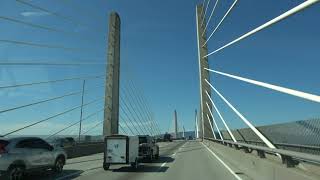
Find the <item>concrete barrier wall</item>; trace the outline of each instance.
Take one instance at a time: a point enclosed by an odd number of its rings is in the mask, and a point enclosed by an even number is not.
[[[74,158],[89,155],[100,153],[102,153],[104,150],[104,142],[92,142],[90,143],[79,143],[74,146],[66,147],[64,147],[64,149],[66,152],[68,156],[68,158]]]
[[[74,146],[66,147],[64,147],[64,151],[65,150],[67,154],[69,159],[78,157],[90,155],[104,152],[104,142],[89,142],[87,143],[79,143]],[[163,142],[156,143],[160,146],[159,147],[165,146],[169,143],[164,142]]]

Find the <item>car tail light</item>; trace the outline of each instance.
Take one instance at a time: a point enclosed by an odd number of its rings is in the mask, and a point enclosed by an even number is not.
[[[0,144],[0,154],[8,153],[7,152],[6,148],[5,150],[5,145],[4,144]]]
[[[8,153],[6,152],[8,151],[4,148],[10,143],[8,141],[0,140],[0,154]]]

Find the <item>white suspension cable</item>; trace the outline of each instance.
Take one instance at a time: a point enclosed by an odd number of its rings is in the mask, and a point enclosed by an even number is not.
[[[203,9],[202,7],[200,15],[202,15],[204,11],[204,7]],[[203,0],[202,4],[204,5],[206,1],[207,0]]]
[[[222,72],[205,68],[204,69],[214,73],[218,74],[235,79],[246,82],[252,84],[270,89],[287,94],[305,99],[316,102],[320,103],[320,96],[318,95],[316,95],[299,91],[292,89],[287,88],[267,83],[254,80],[238,76]]]
[[[256,28],[249,32],[232,41],[225,45],[208,54],[204,56],[204,58],[209,56],[220,51],[221,50],[235,43],[252,35],[274,24],[296,13],[316,3],[320,1],[320,0],[306,0],[306,1],[295,7],[277,17]]]
[[[216,89],[211,84],[207,79],[205,79],[206,83],[215,91],[228,106],[242,119],[257,136],[270,148],[274,148],[275,149],[276,147],[261,133],[256,127],[252,125],[250,121],[243,116],[226,98]]]
[[[223,123],[227,130],[230,136],[234,142],[238,142],[237,141],[233,134],[226,123],[220,112],[213,101],[208,92],[206,90],[206,93],[214,108],[218,114]]]
[[[224,140],[224,139],[218,126],[216,122],[212,112],[208,103],[207,101],[206,104],[210,114],[211,114],[212,119],[214,124],[217,129],[218,132],[220,136],[220,138],[223,142]]]
[[[205,42],[202,46],[203,47],[207,44],[210,39],[220,26],[224,20],[228,15],[231,11],[238,1],[239,0],[235,0],[228,10],[227,11],[223,17],[213,31]]]
[[[214,137],[214,139],[217,139],[214,131],[213,128],[211,121],[208,114],[206,114],[207,116],[208,122],[209,120],[210,127],[212,131],[212,133]]]
[[[211,0],[208,0],[204,14],[203,18],[202,19],[201,26],[202,26],[205,20],[206,14]]]
[[[206,31],[207,28],[210,21],[212,17],[214,12],[215,12],[216,7],[219,1],[220,0],[216,0],[216,1],[210,15],[205,27],[203,31],[201,36],[203,36]]]

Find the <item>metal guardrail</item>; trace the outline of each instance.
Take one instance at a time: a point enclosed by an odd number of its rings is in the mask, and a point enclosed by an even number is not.
[[[274,145],[280,149],[284,149],[302,152],[305,153],[317,154],[320,155],[320,146],[310,145],[293,144],[287,143],[273,143]],[[251,141],[245,140],[247,141],[242,140],[238,140],[238,142],[249,144],[251,144],[265,146],[265,144],[263,142],[259,141]],[[230,140],[230,141],[232,140],[228,139],[226,140]],[[293,150],[294,149],[296,150]]]
[[[287,165],[287,167],[293,167],[301,162],[308,162],[313,163],[320,164],[320,156],[316,155],[293,151],[281,149],[274,149],[266,147],[243,143],[235,142],[227,140],[221,141],[223,140],[214,139],[210,138],[206,138],[204,139],[209,140],[215,142],[216,142],[227,145],[235,145],[233,146],[237,148],[235,149],[245,149],[247,153],[249,148],[251,150],[256,150],[258,153],[259,157],[264,158],[265,158],[265,153],[273,154],[276,155],[280,155],[283,163]]]

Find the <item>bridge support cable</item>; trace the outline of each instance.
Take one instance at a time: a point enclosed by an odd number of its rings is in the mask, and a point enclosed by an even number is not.
[[[3,110],[0,110],[0,114],[16,110],[32,106],[45,103],[48,102],[57,100],[62,99],[66,97],[77,95],[81,94],[83,92],[81,91],[76,91],[78,92],[74,92],[63,95],[48,99],[39,101],[36,102],[23,105],[12,108],[7,109]]]
[[[310,6],[320,1],[320,0],[306,0],[306,1],[282,14],[275,18],[258,27],[243,35],[234,40],[215,50],[204,56],[204,58],[216,53],[222,50],[227,47],[232,45],[262,30],[269,27],[290,16],[301,11]]]
[[[131,134],[131,135],[135,135],[135,134],[131,128],[129,126],[127,122],[128,121],[125,121],[122,117],[121,115],[120,117],[120,121],[122,118],[122,121],[127,129],[129,129],[129,130]],[[120,124],[120,123],[119,122],[119,124]]]
[[[127,112],[126,112],[122,106],[119,106],[121,110],[130,122],[132,126],[132,128],[133,126],[137,134],[143,134],[143,130],[139,124],[134,118],[133,121],[135,122],[132,122],[132,118],[130,118],[130,117]],[[120,117],[122,117],[120,113],[119,116]]]
[[[38,85],[48,84],[55,83],[63,82],[68,81],[80,80],[89,79],[96,79],[101,78],[106,76],[104,75],[97,75],[93,76],[88,76],[78,77],[74,77],[62,79],[48,81],[44,81],[28,83],[12,85],[0,86],[0,90],[5,89],[22,87]]]
[[[32,8],[43,12],[57,17],[69,22],[73,23],[74,25],[78,25],[83,26],[82,24],[75,21],[71,18],[66,16],[49,10],[39,6],[33,4],[25,1],[23,0],[17,0],[15,1],[21,4]]]
[[[40,62],[29,62],[23,61],[19,62],[19,61],[12,62],[10,59],[9,62],[0,61],[0,65],[3,66],[33,66],[31,67],[38,66],[64,66],[68,67],[81,66],[95,66],[106,65],[105,63],[101,63],[97,62],[98,63],[84,62],[79,63],[75,62]]]
[[[211,103],[213,106],[218,115],[226,128],[230,136],[234,142],[238,142],[237,141],[230,129],[227,124],[220,112],[216,106],[214,102],[207,91],[206,92],[206,93],[208,97],[211,102]]]
[[[146,112],[143,109],[141,105],[138,96],[139,98],[139,94],[137,94],[135,90],[133,88],[129,82],[128,83],[129,85],[127,86],[131,92],[131,97],[132,101],[136,102],[135,105],[136,108],[137,106],[137,110],[142,120],[144,119],[144,120],[147,126],[148,122],[150,125],[150,129],[148,128],[150,133],[152,134],[150,135],[154,135],[154,133],[155,133],[153,128],[152,125],[151,121],[149,120],[148,119],[145,115],[146,115]],[[144,111],[145,112],[142,112],[140,111]]]
[[[203,68],[211,72],[227,77],[245,82],[269,89],[287,94],[305,99],[316,102],[320,103],[320,96],[295,90],[267,83],[255,80],[242,77],[226,73],[210,69],[206,68]]]
[[[18,19],[12,18],[10,17],[0,16],[0,20],[3,20],[15,23],[24,25],[35,28],[45,30],[59,33],[63,33],[63,34],[67,32],[54,28],[50,27],[49,27],[42,25],[32,23],[23,21]]]
[[[23,127],[17,129],[5,134],[0,136],[1,137],[5,137],[12,134],[20,131],[25,129],[36,125],[47,121],[63,115],[78,109],[100,101],[104,99],[103,98],[99,98],[94,100],[79,106],[77,106],[65,111],[54,115],[39,121],[33,123]]]
[[[120,104],[120,109],[121,107],[122,111],[127,117],[129,119],[133,119],[134,122],[136,126],[138,126],[140,130],[139,134],[140,132],[140,134],[145,133],[143,127],[142,129],[142,124],[137,121],[135,117],[134,117],[132,112],[127,104],[127,102],[122,98],[124,97],[120,96],[120,99],[125,108],[127,109],[131,116],[131,118],[130,117],[127,112],[128,111],[125,111],[123,107]]]
[[[214,131],[211,121],[211,120],[208,114],[206,114],[207,118],[209,122],[210,126],[214,139],[218,139],[217,138]]]
[[[134,93],[138,96],[135,97],[139,100],[137,101],[140,106],[141,110],[144,111],[145,117],[148,120],[153,124],[151,125],[153,129],[154,133],[154,134],[158,134],[160,132],[156,132],[160,129],[157,129],[157,125],[155,125],[155,123],[153,119],[152,119],[150,114],[150,110],[148,110],[146,106],[147,106],[145,101],[143,101],[143,97],[144,97],[141,91],[138,91],[137,87],[135,85],[131,79],[130,79],[128,84],[131,85],[131,88]]]
[[[134,112],[131,114],[136,117],[135,118],[139,119],[137,120],[140,124],[142,128],[143,127],[145,133],[148,134],[148,133],[152,134],[149,128],[148,130],[145,126],[145,123],[142,122],[143,117],[142,119],[141,115],[140,118],[137,112],[139,108],[135,108],[133,107],[137,107],[135,102],[135,106],[131,105],[134,104],[130,102],[133,101],[134,101],[132,97],[135,95],[131,93],[133,92],[129,93],[131,94],[130,99],[128,93],[122,88],[121,88],[124,95],[128,101],[127,101],[132,111],[130,112]]]
[[[67,51],[81,51],[81,49],[70,47],[66,47],[58,45],[44,44],[37,43],[24,41],[12,40],[4,39],[0,39],[0,42],[3,43],[13,44],[18,45],[34,47],[42,48],[55,49],[59,49]]]
[[[86,93],[89,91],[94,90],[92,89],[84,91],[77,91],[70,93],[55,97],[39,101],[23,105],[7,109],[3,110],[0,110],[0,114],[5,113],[16,110],[28,107],[37,105],[53,101],[61,99],[68,97],[82,94],[83,92]],[[97,88],[104,87],[102,86],[97,86]],[[95,87],[94,89],[96,89]]]
[[[122,134],[129,135],[125,129],[124,129],[120,123],[119,124],[120,130],[124,133]]]
[[[202,8],[200,14],[201,15],[203,15],[204,11],[204,8]],[[207,0],[202,0],[204,1],[200,4],[205,5],[206,1]]]
[[[104,120],[103,120],[99,122],[86,131],[81,134],[82,135],[84,135],[88,133],[98,127],[102,124],[103,124]]]
[[[222,23],[232,10],[238,1],[239,0],[235,0],[232,5],[231,5],[227,11],[224,15],[223,17],[217,25],[209,36],[208,38],[202,46],[204,47],[208,42],[213,35],[215,33]]]
[[[211,0],[208,0],[207,4],[206,5],[206,6],[203,17],[201,23],[201,27],[205,21],[205,19],[209,5]]]
[[[217,5],[219,1],[220,0],[216,0],[216,1],[213,8],[211,12],[208,20],[205,26],[204,30],[201,35],[202,37],[206,31],[207,27],[208,27],[209,23],[210,22],[213,15],[215,11]]]
[[[76,121],[78,122],[75,122],[62,129],[58,131],[53,134],[52,134],[45,138],[46,139],[48,139],[55,136],[64,131],[71,128],[80,123],[80,121]],[[89,119],[95,115],[96,115],[101,112],[104,111],[105,108],[104,108],[100,110],[90,114],[90,115],[87,116],[82,119],[82,123],[83,122]]]
[[[130,131],[133,135],[137,135],[142,133],[139,133],[138,129],[137,129],[131,120],[131,118],[130,120],[127,116],[127,119],[130,123],[132,128],[133,127],[135,130],[135,134],[132,129],[131,127],[130,129],[130,125],[126,122],[128,121],[124,120],[123,116],[121,114],[119,115],[120,119],[122,119],[126,126]]]
[[[133,82],[133,80],[131,79],[128,80],[130,81],[129,84],[131,84],[136,93],[141,106],[143,107],[142,110],[143,108],[146,113],[147,119],[149,119],[149,120],[154,122],[153,118],[150,116],[152,116],[150,111],[151,111],[149,107],[148,109],[149,105],[147,105],[146,99],[144,97],[142,92],[140,91],[142,90],[138,90],[138,89]],[[159,128],[158,129],[159,131]],[[159,132],[160,134],[160,131]]]
[[[205,80],[208,85],[214,90],[225,103],[237,114],[244,123],[248,125],[251,130],[265,143],[269,148],[276,148],[269,139],[266,138],[253,124],[238,111],[223,95],[215,88],[213,86],[208,80]]]
[[[207,107],[212,118],[212,120],[217,130],[219,135],[220,135],[220,138],[223,142],[224,140],[224,139],[218,126],[216,122],[211,109],[207,101],[206,103]]]

